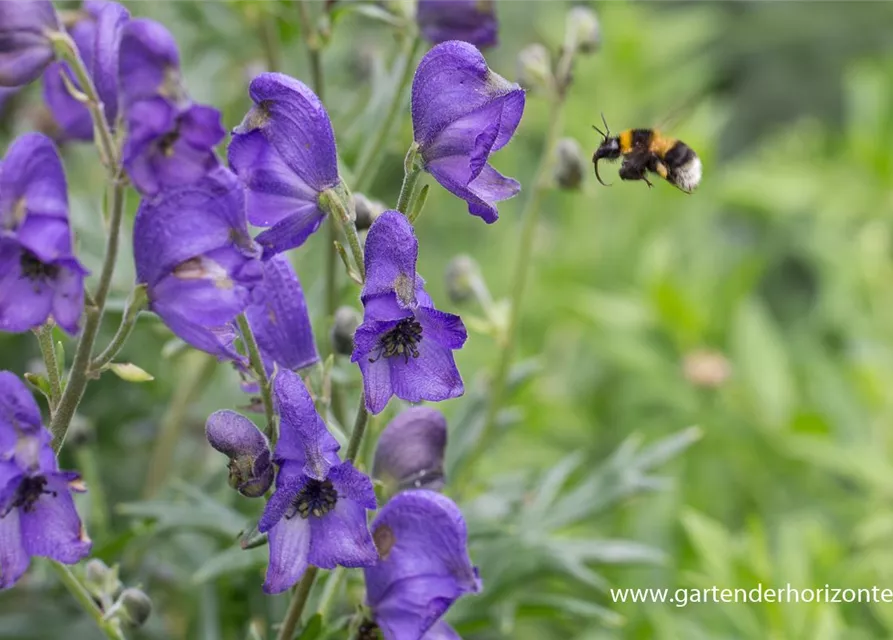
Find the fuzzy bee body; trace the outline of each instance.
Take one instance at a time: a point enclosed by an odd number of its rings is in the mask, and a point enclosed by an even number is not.
[[[657,129],[628,129],[612,137],[606,127],[604,132],[594,127],[605,138],[592,156],[596,177],[603,184],[598,172],[598,161],[602,159],[611,160],[623,158],[619,173],[622,180],[643,180],[649,187],[653,184],[647,178],[647,172],[655,173],[682,191],[690,193],[697,187],[701,179],[702,167],[699,157],[688,145],[677,139],[663,136]]]

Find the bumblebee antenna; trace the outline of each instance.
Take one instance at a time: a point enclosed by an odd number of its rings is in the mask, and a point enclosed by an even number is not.
[[[591,125],[593,129],[601,135],[606,138],[608,137],[605,132],[604,132],[599,128],[597,126],[593,124],[594,125]]]
[[[608,127],[603,111],[601,114],[602,120],[605,128],[606,134],[605,132],[605,137],[607,137],[610,135],[610,131],[609,126]]]

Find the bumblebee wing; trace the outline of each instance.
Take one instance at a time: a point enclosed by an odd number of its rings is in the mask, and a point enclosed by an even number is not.
[[[691,116],[698,104],[703,100],[703,93],[696,93],[689,96],[672,108],[670,112],[662,116],[657,122],[655,129],[662,131],[670,132],[682,125],[687,118]]]

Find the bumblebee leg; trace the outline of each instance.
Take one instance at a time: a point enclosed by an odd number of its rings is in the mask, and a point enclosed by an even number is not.
[[[641,179],[642,179],[649,188],[651,188],[653,187],[653,183],[651,181],[650,182],[644,174]]]

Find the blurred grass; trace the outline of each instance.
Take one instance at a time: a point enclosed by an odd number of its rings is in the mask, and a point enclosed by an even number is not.
[[[603,568],[611,586],[650,587],[824,587],[893,586],[893,462],[893,300],[891,296],[893,184],[893,7],[885,3],[597,3],[605,43],[598,54],[577,61],[566,129],[586,150],[599,142],[590,126],[604,112],[612,129],[651,126],[689,105],[667,131],[692,145],[704,162],[704,182],[692,197],[661,184],[619,183],[605,189],[589,178],[579,193],[550,192],[546,200],[523,318],[521,356],[536,356],[540,371],[512,398],[521,417],[479,472],[495,481],[506,503],[573,451],[579,456],[573,482],[605,460],[633,434],[649,442],[699,424],[702,440],[661,472],[672,480],[664,491],[625,500],[578,525],[582,538],[623,538],[654,547],[663,561]],[[565,578],[549,574],[543,582],[566,591],[563,605],[511,606],[511,595],[463,602],[457,617],[470,638],[847,639],[893,637],[893,610],[884,604],[616,605],[598,588],[575,592]],[[148,583],[167,630],[156,615],[145,637],[241,638],[249,613],[281,615],[282,603],[259,594],[264,553],[210,585],[193,586],[193,574],[227,546],[227,521],[206,522],[213,536],[134,522],[116,507],[112,535],[96,542],[99,556],[123,562],[128,580]],[[175,32],[183,50],[188,84],[195,98],[223,108],[227,127],[236,126],[246,108],[245,85],[263,53],[251,20],[263,6],[280,12],[285,72],[308,79],[291,3],[137,3],[132,12],[160,18]],[[169,335],[157,321],[144,316],[124,355],[155,375],[157,382],[136,386],[107,376],[89,390],[80,414],[97,430],[96,451],[111,506],[139,500],[157,427],[175,388],[185,383],[183,361],[159,355]],[[353,162],[386,91],[382,80],[400,46],[387,29],[351,15],[338,25],[325,59],[328,102],[344,162]],[[435,185],[418,226],[421,270],[435,300],[448,307],[441,275],[450,258],[461,251],[479,259],[494,296],[507,293],[523,195],[500,206],[500,221],[490,228],[468,215],[463,204]],[[167,494],[183,500],[183,481],[247,516],[253,509],[229,496],[219,459],[203,444],[203,418],[214,409],[233,406],[238,379],[222,367],[184,416]],[[560,46],[566,3],[544,1],[498,3],[502,44],[487,56],[494,70],[513,78],[516,51],[533,41]],[[88,266],[96,266],[101,234],[96,222],[101,176],[88,149],[66,149],[79,244]],[[496,168],[528,185],[546,124],[544,100],[532,94],[515,141],[493,158]],[[0,596],[0,637],[49,637],[34,624],[55,617],[25,599],[45,581],[39,570],[20,589]],[[717,389],[695,387],[682,373],[685,356],[707,347],[728,357],[732,377]],[[372,195],[393,204],[412,128],[406,117],[387,148]],[[496,354],[490,338],[472,333],[458,360],[466,382],[484,381]],[[318,237],[295,257],[312,309],[321,309],[321,244]],[[0,336],[1,366],[23,372],[38,354],[31,336]],[[18,131],[32,128],[30,109],[20,106],[6,124]],[[118,297],[125,297],[132,274],[125,256],[116,283]],[[442,404],[450,417],[460,415],[465,398]],[[83,624],[66,637],[94,638]],[[55,618],[76,615],[67,601]],[[344,302],[356,302],[356,291],[345,288]]]

